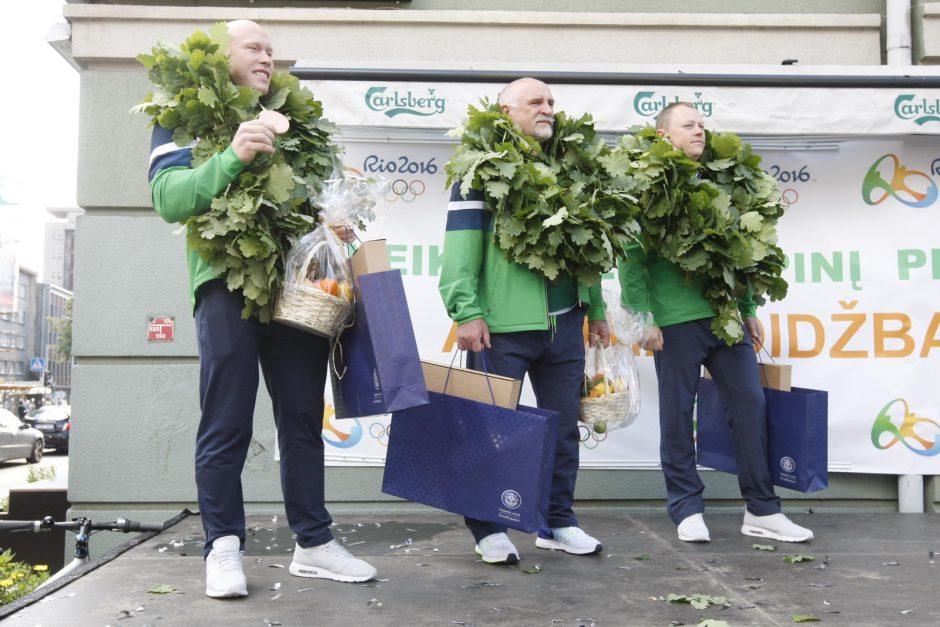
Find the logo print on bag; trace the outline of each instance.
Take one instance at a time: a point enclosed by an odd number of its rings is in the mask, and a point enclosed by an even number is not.
[[[514,490],[509,489],[502,493],[501,498],[503,505],[509,509],[516,509],[522,505],[522,499],[520,494]]]
[[[780,461],[780,466],[783,471],[787,473],[793,473],[796,468],[796,462],[792,458],[788,456],[783,456]]]

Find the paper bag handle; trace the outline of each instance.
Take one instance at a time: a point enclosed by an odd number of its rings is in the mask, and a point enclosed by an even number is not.
[[[495,397],[488,373],[488,368],[485,350],[481,349],[481,360],[483,367],[483,372],[490,394],[493,405],[496,405]],[[455,361],[462,351],[456,351],[448,368],[444,386],[442,393],[446,395],[446,391],[450,376]]]

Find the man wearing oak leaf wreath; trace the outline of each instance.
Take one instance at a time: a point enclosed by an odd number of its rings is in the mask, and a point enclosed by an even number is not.
[[[651,313],[654,321],[640,347],[654,352],[659,394],[660,456],[667,489],[667,513],[676,525],[679,540],[689,542],[710,542],[710,533],[704,519],[703,484],[697,472],[693,427],[693,406],[702,365],[706,366],[714,379],[724,405],[729,408],[740,489],[746,503],[741,534],[790,542],[803,542],[813,539],[813,532],[792,522],[781,510],[780,498],[775,494],[767,457],[767,430],[765,402],[753,345],[763,343],[763,331],[756,317],[756,304],[752,297],[739,302],[745,329],[744,338],[730,347],[712,332],[711,323],[716,314],[704,296],[702,278],[689,281],[680,266],[661,258],[638,243],[627,245],[626,258],[618,265],[622,307],[634,312]],[[676,102],[663,109],[656,120],[657,133],[693,160],[699,161],[707,147],[703,116],[690,103]]]
[[[596,555],[603,545],[580,528],[572,506],[579,461],[579,403],[585,363],[583,328],[585,315],[589,317],[589,331],[594,342],[610,343],[599,281],[589,288],[567,274],[552,280],[508,259],[495,243],[492,211],[486,206],[482,192],[472,189],[462,198],[459,181],[451,188],[439,289],[450,317],[457,322],[456,336],[459,350],[470,350],[467,361],[468,367],[518,379],[529,375],[539,408],[559,411],[559,425],[547,523],[549,527],[539,531],[535,546],[578,555]],[[511,118],[523,132],[543,144],[552,138],[554,129],[554,99],[548,85],[533,78],[523,78],[506,85],[497,100],[502,112]],[[519,562],[520,554],[509,538],[506,527],[465,517],[476,544],[475,550],[485,563],[504,564]]]
[[[216,598],[247,596],[247,585],[242,563],[245,540],[245,515],[240,477],[251,439],[259,361],[272,402],[279,436],[282,488],[289,525],[297,536],[290,571],[292,575],[358,583],[375,577],[376,569],[354,556],[333,540],[330,528],[332,521],[324,503],[323,397],[329,348],[328,339],[276,323],[242,318],[243,294],[229,291],[224,282],[194,250],[187,250],[200,360],[200,395],[201,415],[196,444],[196,480],[199,508],[206,535],[206,595]],[[288,130],[288,119],[276,111],[265,111],[257,119],[241,123],[228,147],[192,169],[192,146],[177,147],[169,130],[154,125],[149,176],[154,208],[167,222],[181,222],[207,211],[214,197],[222,193],[258,155],[275,152],[274,135]],[[228,23],[228,55],[232,83],[248,86],[266,95],[273,71],[272,46],[265,29],[253,22],[241,20]],[[347,239],[342,227],[336,227],[338,236]]]

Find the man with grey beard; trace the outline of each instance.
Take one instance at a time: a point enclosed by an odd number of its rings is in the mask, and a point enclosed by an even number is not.
[[[481,191],[472,190],[463,198],[458,181],[451,190],[439,289],[450,317],[456,321],[458,349],[469,350],[468,367],[484,371],[482,350],[486,349],[486,371],[522,380],[528,373],[539,407],[559,412],[559,426],[547,523],[536,538],[536,547],[592,556],[602,551],[602,544],[580,528],[572,508],[579,460],[579,403],[585,363],[583,328],[586,314],[593,341],[609,341],[599,280],[591,289],[566,274],[553,280],[509,260],[494,240],[494,219]],[[520,131],[544,143],[552,138],[554,126],[554,98],[547,84],[532,78],[522,78],[506,86],[497,99],[502,111],[518,125]],[[488,564],[517,563],[520,556],[503,526],[469,518],[464,520],[474,537],[476,553]]]

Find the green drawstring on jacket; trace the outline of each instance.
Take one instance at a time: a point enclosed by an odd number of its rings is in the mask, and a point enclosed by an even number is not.
[[[550,342],[554,341],[557,329],[557,315],[549,315],[549,325],[551,334],[550,337]]]

